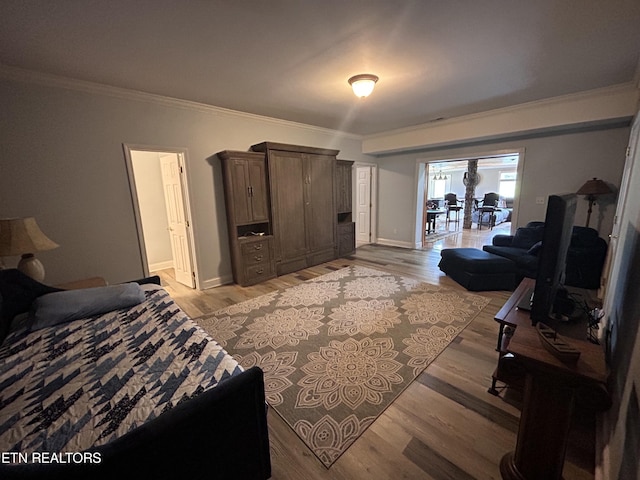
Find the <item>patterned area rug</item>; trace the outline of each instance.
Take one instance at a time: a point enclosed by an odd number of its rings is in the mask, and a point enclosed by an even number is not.
[[[428,366],[489,302],[487,298],[471,293],[442,287],[368,268],[352,266],[316,278],[294,287],[261,296],[196,319],[199,324],[246,368],[257,365],[264,370],[267,401],[301,438],[327,468],[356,440],[412,381]]]

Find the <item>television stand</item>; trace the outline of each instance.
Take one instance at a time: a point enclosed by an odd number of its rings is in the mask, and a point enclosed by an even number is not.
[[[527,292],[534,284],[534,280],[526,278],[518,287],[495,317],[500,324],[501,334],[506,326],[514,330],[513,334],[501,349],[502,354],[508,353],[525,372],[524,397],[515,450],[504,455],[500,464],[502,479],[509,480],[561,479],[573,406],[577,391],[597,398],[597,408],[602,411],[609,407],[610,400],[605,388],[607,376],[603,348],[586,341],[586,322],[581,340],[571,338],[567,341],[581,352],[580,356],[575,363],[563,363],[543,347],[536,329],[531,323],[528,312],[519,310],[517,306]]]

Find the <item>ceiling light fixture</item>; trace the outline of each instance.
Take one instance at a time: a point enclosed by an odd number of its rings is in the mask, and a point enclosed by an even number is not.
[[[374,88],[375,84],[379,79],[376,75],[370,74],[360,74],[349,78],[348,82],[352,87],[353,91],[356,96],[360,98],[364,98],[370,95]]]
[[[449,177],[445,174],[446,175],[442,175],[442,171],[440,170],[440,171],[438,174],[434,174],[433,179],[434,181],[443,180],[447,180],[448,178]]]

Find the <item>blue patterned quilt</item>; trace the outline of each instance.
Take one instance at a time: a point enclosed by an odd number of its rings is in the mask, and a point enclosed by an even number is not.
[[[156,285],[144,285],[146,301],[134,307],[31,332],[19,324],[10,334],[0,348],[0,452],[78,452],[107,443],[168,410],[242,371],[237,362],[228,354],[174,303],[165,290]]]

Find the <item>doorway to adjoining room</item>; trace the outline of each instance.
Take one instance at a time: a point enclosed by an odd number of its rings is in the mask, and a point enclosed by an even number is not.
[[[417,238],[422,238],[422,248],[430,248],[436,241],[452,236],[468,235],[476,230],[492,230],[501,224],[500,231],[509,231],[516,218],[522,163],[522,152],[514,151],[479,156],[423,161],[423,188],[417,190],[425,193],[418,200],[418,210],[423,212],[421,229]],[[477,167],[475,178],[471,167],[474,163]],[[476,184],[468,185],[474,177]]]
[[[143,269],[146,275],[161,271],[178,282],[190,288],[196,288],[195,263],[187,185],[185,166],[185,152],[181,150],[136,148],[125,146],[125,151],[139,239]]]

